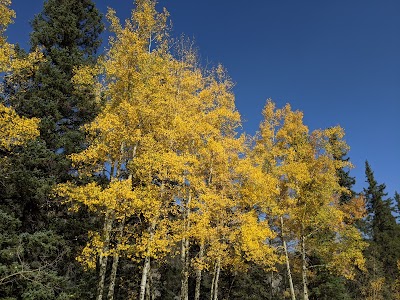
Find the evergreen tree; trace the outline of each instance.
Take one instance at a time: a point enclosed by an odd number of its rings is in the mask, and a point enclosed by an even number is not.
[[[395,211],[397,215],[397,219],[399,219],[400,217],[400,195],[396,190],[394,195],[395,207]]]
[[[16,89],[16,78],[12,76],[8,78],[8,103],[13,105],[19,114],[30,117],[37,117],[41,119],[40,127],[41,137],[45,142],[47,148],[54,152],[73,153],[81,149],[83,140],[83,133],[79,130],[80,126],[92,120],[99,110],[93,92],[87,89],[76,89],[71,80],[74,74],[74,69],[83,65],[94,64],[96,51],[101,43],[99,36],[104,28],[101,22],[101,16],[91,0],[48,0],[44,5],[43,11],[35,17],[32,23],[31,44],[32,50],[38,48],[43,52],[45,60],[26,82],[20,82]],[[22,84],[27,87],[25,92],[21,93],[19,88]]]
[[[39,49],[45,59],[35,63],[35,68],[28,67],[17,72],[7,73],[3,82],[2,102],[7,106],[12,106],[20,116],[39,118],[40,137],[27,143],[24,147],[14,147],[13,152],[1,153],[0,160],[7,162],[1,165],[0,200],[0,222],[3,226],[0,247],[0,295],[17,299],[67,299],[91,299],[91,272],[85,274],[75,259],[79,247],[86,243],[87,226],[92,226],[90,215],[83,210],[76,214],[70,212],[50,195],[55,184],[69,179],[70,162],[65,155],[83,148],[83,134],[80,130],[80,126],[93,119],[99,108],[92,90],[85,88],[76,89],[71,81],[76,67],[94,64],[96,51],[101,42],[99,36],[103,29],[101,16],[91,0],[49,0],[44,3],[44,9],[32,22],[33,30],[31,37],[32,50]],[[22,59],[31,56],[15,46],[14,58]]]
[[[374,177],[374,174],[367,160],[365,166],[366,182],[368,183],[368,187],[364,189],[364,194],[366,202],[368,215],[369,235],[371,240],[376,243],[382,243],[383,236],[382,234],[394,229],[396,224],[395,219],[391,212],[391,205],[390,200],[385,200],[384,197],[388,196],[385,192],[386,187],[385,184],[378,184]]]
[[[267,300],[280,299],[283,293],[284,283],[283,276],[277,272],[271,271],[266,271],[254,264],[250,264],[247,269],[239,272],[237,271],[229,270],[222,272],[221,285],[221,299],[231,299],[252,300],[263,299]]]
[[[344,204],[345,203],[349,203],[351,199],[353,199],[356,195],[355,191],[353,190],[353,186],[354,186],[356,182],[355,177],[350,176],[350,169],[346,167],[347,168],[342,168],[337,170],[337,175],[339,183],[340,186],[347,189],[348,193],[342,193],[340,197],[340,203]],[[334,152],[334,158],[335,160],[339,160],[345,162],[349,162],[349,157],[347,157],[347,153],[348,149],[342,148],[341,148]],[[337,141],[337,137],[333,138]]]
[[[399,227],[396,223],[395,217],[392,214],[391,203],[391,199],[384,199],[387,195],[385,192],[386,184],[379,184],[375,179],[374,174],[368,162],[365,165],[366,169],[365,172],[368,185],[364,190],[364,194],[366,202],[368,215],[366,221],[366,234],[370,243],[366,251],[366,260],[367,260],[369,288],[373,287],[373,283],[379,280],[383,282],[381,293],[385,299],[392,299],[392,287],[395,281],[397,273],[397,262],[400,257],[400,234]]]

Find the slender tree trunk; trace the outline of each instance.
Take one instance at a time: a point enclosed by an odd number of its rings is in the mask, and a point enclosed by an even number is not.
[[[143,268],[141,282],[140,287],[140,291],[139,300],[143,300],[145,299],[146,291],[147,279],[150,269],[150,261],[151,263],[150,257],[147,256],[145,259]]]
[[[116,252],[113,256],[112,270],[111,271],[110,277],[110,281],[108,293],[107,298],[109,300],[113,300],[114,298],[114,293],[116,277],[118,266],[119,260],[119,256]]]
[[[113,261],[111,269],[110,280],[110,284],[108,287],[108,289],[107,300],[113,300],[114,298],[114,294],[115,282],[117,275],[118,264],[119,258],[119,256],[116,252],[113,256]]]
[[[142,277],[141,281],[140,290],[139,300],[143,300],[145,299],[146,285],[148,276],[150,271],[151,263],[149,249],[147,249],[146,257],[145,258],[144,265],[142,273]],[[156,221],[152,221],[152,222],[148,229],[150,233],[150,238],[149,243],[152,243],[154,237],[154,233],[156,225]]]
[[[104,245],[102,251],[99,258],[99,276],[97,296],[97,300],[102,300],[104,291],[106,271],[107,269],[107,263],[108,257],[107,252],[109,251],[110,235],[112,229],[113,217],[113,213],[109,208],[106,212],[105,217],[103,229],[104,243]]]
[[[146,300],[151,300],[151,266],[148,274],[148,278],[146,282]]]
[[[273,290],[273,278],[274,274],[272,270],[271,272],[270,285],[270,298],[272,299],[274,291]]]
[[[212,280],[210,294],[210,299],[213,300],[214,294],[215,279],[216,277],[216,264],[215,262],[214,267]]]
[[[309,299],[308,295],[307,278],[307,268],[306,255],[305,242],[305,238],[304,234],[302,234],[301,241],[302,263],[302,273],[303,291],[303,298],[304,300],[308,300]]]
[[[201,286],[202,272],[201,268],[197,268],[195,272],[196,274],[195,294],[195,296],[194,300],[200,300],[200,292]],[[204,242],[201,242],[200,244],[199,257],[199,261],[202,261],[204,254]]]
[[[280,218],[281,224],[281,236],[283,247],[284,248],[286,265],[287,273],[289,282],[291,297],[292,300],[296,300],[296,299],[293,282],[291,272],[289,258],[287,246],[286,242],[284,238],[284,223],[282,215]]]
[[[220,271],[220,258],[218,258],[215,264],[214,273],[211,290],[211,300],[218,300],[218,287]]]
[[[190,263],[189,256],[189,239],[190,238],[186,237],[182,239],[181,254],[182,269],[181,284],[181,300],[188,300],[189,294],[189,285],[188,287],[189,279],[189,261]],[[185,204],[184,211],[185,232],[188,232],[190,224],[189,222],[190,210],[191,194],[189,190],[187,200]]]
[[[107,299],[109,300],[113,300],[114,298],[114,293],[116,278],[118,268],[119,258],[119,254],[117,250],[114,253],[113,258],[113,262],[110,277],[110,281]],[[123,231],[125,223],[125,218],[123,218],[120,223],[118,229],[117,243],[117,247],[121,242],[123,234]]]
[[[156,299],[156,289],[154,283],[154,279],[156,278],[154,274],[154,268],[152,268],[150,269],[149,280],[149,284],[150,300],[152,300]]]
[[[188,300],[188,291],[189,271],[189,255],[188,251],[189,245],[189,239],[185,237],[182,241],[182,249],[181,258],[182,263],[181,284],[181,295],[180,299],[183,300]]]
[[[218,258],[214,266],[213,276],[211,288],[211,294],[210,299],[213,300],[217,300],[218,298],[218,285],[220,269],[220,259]]]

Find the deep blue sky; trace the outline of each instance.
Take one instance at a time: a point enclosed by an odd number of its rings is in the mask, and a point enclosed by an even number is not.
[[[339,0],[335,1],[261,0],[244,1],[228,0],[160,0],[159,8],[165,6],[171,14],[175,36],[182,34],[195,38],[202,60],[223,64],[236,84],[235,90],[237,106],[243,117],[245,131],[252,134],[256,131],[262,118],[261,111],[267,98],[272,98],[280,107],[289,102],[293,108],[304,111],[305,123],[312,129],[340,125],[346,130],[346,139],[351,148],[349,155],[356,168],[351,172],[357,179],[356,191],[360,191],[364,185],[364,161],[368,159],[374,171],[377,182],[387,184],[387,191],[391,197],[395,190],[400,191],[400,0]],[[43,0],[14,0],[13,7],[17,13],[16,23],[10,26],[8,33],[10,42],[17,42],[26,47],[30,30],[29,22],[35,14],[41,11]],[[105,14],[107,5],[113,7],[121,19],[128,17],[133,6],[132,1],[120,0],[96,0],[98,7]]]

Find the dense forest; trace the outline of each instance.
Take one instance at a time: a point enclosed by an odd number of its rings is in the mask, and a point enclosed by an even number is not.
[[[232,81],[222,65],[205,68],[192,41],[184,37],[172,38],[168,10],[156,11],[156,0],[135,0],[130,19],[121,22],[111,8],[106,15],[110,43],[104,53],[97,53],[106,24],[92,0],[46,0],[41,13],[32,20],[29,52],[7,42],[6,29],[15,17],[10,0],[0,0],[0,62],[2,79],[0,117],[0,300],[83,299],[195,300],[252,299],[400,299],[400,196],[397,192],[391,199],[385,192],[385,185],[378,182],[369,163],[365,163],[366,189],[354,192],[355,179],[350,176],[351,163],[342,127],[333,127],[311,131],[303,122],[303,112],[293,110],[289,104],[279,109],[271,99],[266,102],[259,130],[255,135],[240,134],[241,118],[235,106]]]

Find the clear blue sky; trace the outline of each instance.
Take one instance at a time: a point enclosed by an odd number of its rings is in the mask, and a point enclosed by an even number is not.
[[[351,172],[357,179],[356,191],[360,191],[364,185],[364,161],[368,159],[374,171],[377,181],[387,185],[387,191],[391,197],[395,190],[400,191],[400,0],[340,0],[336,1],[260,0],[245,1],[227,0],[160,0],[159,7],[165,6],[171,14],[175,35],[185,34],[194,38],[204,61],[223,64],[236,84],[235,90],[237,106],[243,117],[245,131],[252,134],[256,131],[262,118],[261,111],[267,98],[272,98],[280,107],[289,102],[294,108],[304,112],[306,124],[312,129],[341,125],[346,131],[346,139],[351,148],[349,155],[356,168]],[[13,6],[17,13],[16,23],[9,28],[8,35],[11,42],[17,42],[26,47],[30,30],[29,22],[42,8],[42,0],[14,0]],[[133,6],[132,1],[120,0],[96,0],[98,7],[105,14],[107,6],[114,7],[121,19],[128,17]]]

